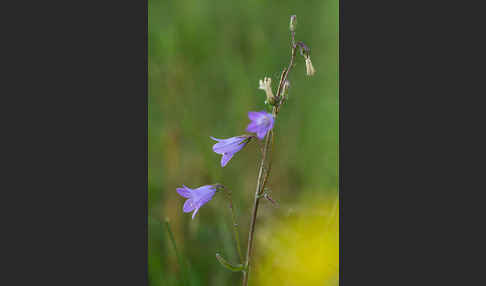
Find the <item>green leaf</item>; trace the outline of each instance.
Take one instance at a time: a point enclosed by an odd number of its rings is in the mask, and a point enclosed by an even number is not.
[[[219,261],[221,265],[230,270],[235,272],[244,271],[244,266],[241,264],[235,264],[237,265],[232,264],[227,261],[218,253],[216,253],[216,257],[218,261]]]

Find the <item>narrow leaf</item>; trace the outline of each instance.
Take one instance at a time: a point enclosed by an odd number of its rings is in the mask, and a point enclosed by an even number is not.
[[[166,218],[165,221],[166,226],[169,237],[175,251],[179,265],[183,282],[184,285],[188,285],[187,282],[187,274],[186,276],[187,271],[184,266],[185,266],[185,264],[183,260],[178,251],[174,237],[170,227],[170,223],[168,218]]]
[[[237,265],[232,264],[227,261],[218,253],[216,253],[216,257],[218,261],[219,261],[221,265],[230,270],[236,272],[242,271],[244,270],[244,266],[241,264],[235,264]]]

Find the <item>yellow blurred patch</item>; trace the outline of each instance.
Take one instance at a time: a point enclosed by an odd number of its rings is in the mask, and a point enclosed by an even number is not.
[[[258,238],[259,256],[253,265],[258,265],[258,269],[254,269],[253,274],[254,285],[278,285],[282,286],[293,285],[338,285],[339,269],[339,204],[337,196],[334,197],[304,202],[302,207],[298,207],[276,225],[269,227],[262,228]]]

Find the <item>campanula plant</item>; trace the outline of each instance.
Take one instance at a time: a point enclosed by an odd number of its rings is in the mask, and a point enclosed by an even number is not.
[[[241,135],[223,139],[209,137],[217,142],[213,146],[213,152],[222,155],[220,163],[221,167],[225,167],[235,154],[241,151],[254,137],[264,141],[265,139],[257,179],[251,214],[246,252],[244,256],[240,247],[238,224],[234,212],[230,191],[222,184],[207,185],[192,189],[185,186],[176,190],[183,197],[187,199],[181,208],[185,213],[193,211],[192,220],[201,207],[211,201],[216,192],[223,191],[227,196],[232,217],[234,237],[240,261],[236,263],[232,263],[223,258],[221,254],[216,253],[216,258],[223,266],[232,271],[242,272],[242,285],[247,286],[250,268],[254,236],[259,203],[262,198],[276,204],[266,190],[271,168],[270,154],[274,143],[274,129],[280,109],[287,99],[290,85],[288,77],[290,72],[294,66],[298,50],[305,60],[306,74],[311,77],[316,71],[312,64],[310,57],[310,49],[302,41],[295,42],[296,16],[292,15],[290,19],[290,35],[291,41],[290,62],[282,71],[275,94],[272,90],[272,78],[266,77],[259,81],[258,89],[263,90],[266,96],[265,102],[271,109],[271,113],[264,111],[248,111],[248,117],[250,121],[245,130],[256,135]]]

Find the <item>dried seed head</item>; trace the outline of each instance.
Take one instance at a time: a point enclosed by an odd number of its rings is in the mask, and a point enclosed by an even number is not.
[[[308,76],[313,76],[315,74],[315,70],[313,66],[311,61],[310,56],[306,56],[305,62],[306,64],[306,72]]]
[[[273,105],[276,103],[276,99],[273,94],[271,87],[271,78],[265,77],[264,79],[259,81],[259,89],[264,90],[266,94],[267,98],[265,102],[266,103]]]

